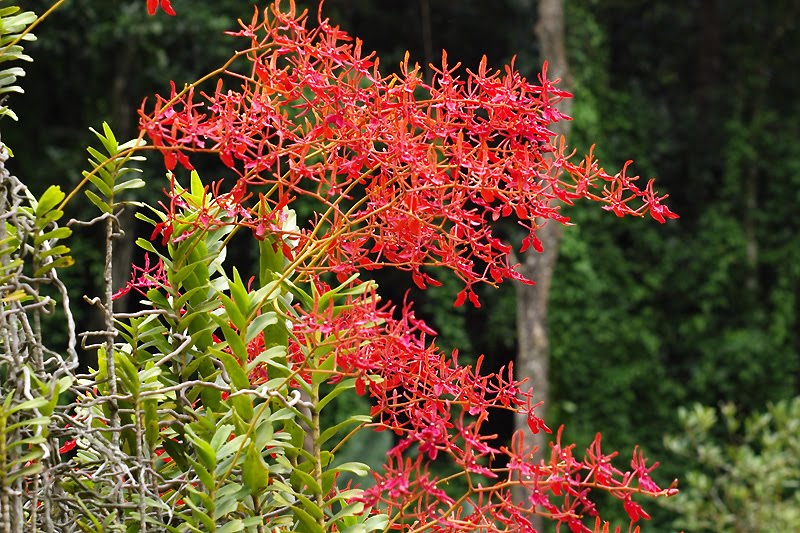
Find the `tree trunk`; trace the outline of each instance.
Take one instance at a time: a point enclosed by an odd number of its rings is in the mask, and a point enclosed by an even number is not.
[[[421,24],[425,80],[430,84],[433,74],[431,67],[433,60],[433,45],[430,0],[420,0],[419,3],[421,19]]]
[[[132,99],[129,93],[127,81],[131,78],[134,67],[134,57],[135,51],[133,47],[129,47],[121,55],[117,63],[118,67],[112,86],[112,124],[119,139],[131,139],[135,134],[135,112],[130,103]],[[130,277],[135,249],[136,231],[135,207],[127,207],[118,214],[120,236],[114,246],[113,267],[113,288],[116,292],[127,283]],[[129,303],[129,295],[125,295],[114,303],[119,312],[128,311]]]
[[[516,367],[519,378],[527,378],[537,400],[548,401],[549,382],[548,378],[550,349],[547,317],[550,288],[562,233],[562,225],[551,221],[543,226],[537,233],[545,250],[541,254],[531,249],[523,255],[520,271],[527,278],[535,281],[537,285],[516,284],[518,348]],[[548,61],[548,79],[561,79],[560,88],[569,89],[569,72],[565,46],[564,9],[563,0],[540,0],[538,7],[538,22],[535,29],[540,46],[541,59]],[[519,414],[515,421],[516,428],[526,432],[526,442],[538,448],[536,459],[543,459],[547,442],[543,432],[533,436],[527,426],[527,417]],[[552,130],[559,136],[566,136],[569,131],[569,122],[563,121],[552,125]],[[514,494],[518,502],[528,497],[527,490],[521,489]],[[567,99],[558,106],[561,111],[570,114],[570,103]],[[538,531],[542,531],[542,521],[534,516],[533,525]],[[537,416],[544,417],[545,411],[541,406],[537,410]]]

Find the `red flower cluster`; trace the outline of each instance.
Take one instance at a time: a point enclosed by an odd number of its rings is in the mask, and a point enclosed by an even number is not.
[[[361,45],[322,17],[314,28],[307,27],[307,17],[292,5],[284,12],[278,1],[235,34],[247,40],[247,48],[209,94],[191,87],[157,98],[154,108],[141,107],[141,127],[163,155],[167,169],[192,168],[191,158],[198,153],[214,153],[236,178],[225,192],[218,182],[203,205],[189,205],[173,182],[164,217],[153,236],[172,241],[176,222],[207,229],[230,223],[251,229],[255,237],[281,243],[296,282],[303,278],[325,293],[319,273],[336,273],[341,281],[357,271],[390,266],[408,271],[419,288],[438,284],[425,267],[437,266],[450,269],[465,283],[455,302],[480,304],[472,286],[478,283],[497,284],[507,279],[525,281],[510,262],[512,248],[492,233],[497,220],[513,217],[526,232],[520,247],[542,250],[535,231],[545,223],[567,223],[559,207],[581,198],[596,202],[620,216],[649,214],[661,222],[675,217],[649,183],[642,190],[625,171],[613,176],[603,171],[591,153],[576,162],[562,140],[554,142],[550,124],[565,119],[555,105],[569,94],[555,88],[544,72],[535,84],[528,81],[511,64],[502,71],[490,71],[483,60],[475,72],[448,65],[446,54],[429,84],[406,56],[397,75],[381,76],[376,56],[362,53]],[[649,517],[632,498],[632,494],[663,495],[639,452],[626,473],[610,465],[615,454],[602,454],[599,436],[582,460],[574,459],[571,446],[561,446],[560,431],[549,460],[536,464],[519,434],[510,448],[496,446],[494,436],[481,434],[482,426],[497,409],[527,413],[531,431],[551,431],[535,414],[531,396],[512,376],[511,368],[481,376],[481,357],[473,369],[439,350],[427,340],[436,333],[415,317],[408,303],[397,311],[367,291],[335,307],[317,298],[309,309],[298,304],[290,315],[293,325],[288,353],[295,375],[305,376],[308,356],[336,359],[331,381],[355,376],[357,393],[370,395],[375,429],[392,431],[400,438],[375,486],[364,494],[363,501],[391,514],[394,530],[473,531],[504,525],[508,530],[533,531],[527,516],[538,512],[575,531],[589,531],[582,518],[597,514],[589,494],[597,488],[620,498],[632,522]],[[451,457],[468,482],[468,494],[455,501],[443,491],[448,481],[435,478],[426,467],[441,454]],[[286,230],[281,218],[299,197],[316,204],[315,215],[297,230]],[[531,488],[531,497],[521,505],[511,500],[511,487],[521,484]],[[259,335],[250,345],[254,354],[264,348]],[[250,379],[264,382],[266,369]]]
[[[160,259],[151,267],[149,254],[145,254],[143,268],[133,264],[131,278],[125,285],[112,295],[114,301],[134,290],[145,297],[147,290],[154,288],[161,288],[169,286],[166,273],[164,267],[163,261]]]
[[[213,92],[197,94],[193,87],[158,98],[152,111],[141,110],[141,124],[171,170],[179,163],[191,169],[190,154],[213,151],[238,178],[231,191],[218,197],[217,202],[240,205],[256,190],[269,191],[250,207],[251,219],[246,222],[259,237],[275,226],[273,216],[301,196],[318,202],[317,216],[298,236],[299,269],[333,271],[343,279],[359,269],[374,269],[389,265],[409,271],[418,287],[437,283],[422,267],[439,266],[453,270],[466,286],[456,302],[480,305],[472,287],[477,282],[496,284],[506,279],[523,280],[509,262],[511,248],[492,233],[492,222],[511,216],[527,231],[521,247],[542,248],[535,231],[546,221],[568,222],[559,205],[583,198],[600,203],[620,216],[650,214],[660,222],[675,216],[652,189],[652,181],[642,190],[624,171],[612,177],[601,169],[592,154],[575,163],[563,142],[552,142],[551,122],[566,119],[554,105],[570,95],[555,88],[544,71],[537,83],[528,82],[511,64],[502,72],[489,70],[484,59],[475,72],[449,65],[445,54],[430,83],[424,81],[420,67],[404,60],[397,75],[381,76],[375,54],[363,55],[361,44],[323,19],[311,30],[306,25],[306,14],[280,11],[278,2],[262,17],[258,14],[235,35],[248,39],[248,49],[239,56],[248,62],[225,74],[237,86],[228,86],[221,78]]]
[[[310,313],[297,308],[300,317],[293,330],[298,344],[336,358],[336,380],[347,375],[357,377],[357,391],[371,396],[373,424],[377,430],[392,430],[400,440],[390,452],[383,472],[373,473],[377,484],[366,491],[361,500],[394,516],[403,516],[407,523],[394,527],[399,530],[475,531],[502,523],[512,531],[534,531],[528,519],[532,513],[542,514],[576,532],[592,531],[583,522],[584,517],[597,515],[591,496],[592,490],[605,490],[621,500],[632,522],[650,517],[632,498],[633,494],[664,495],[675,492],[673,488],[663,490],[648,475],[657,465],[648,466],[640,451],[635,451],[630,470],[624,472],[611,465],[616,453],[604,454],[599,433],[581,461],[573,456],[574,445],[562,446],[560,430],[552,447],[549,461],[534,463],[531,450],[525,446],[520,432],[510,448],[495,445],[496,435],[483,435],[481,426],[498,410],[527,412],[532,431],[550,431],[531,406],[531,393],[521,391],[523,383],[513,380],[511,369],[481,376],[482,356],[474,368],[458,364],[457,352],[448,357],[425,340],[436,333],[415,316],[408,303],[397,313],[388,306],[379,306],[375,294],[346,301],[338,311],[317,304]],[[436,478],[427,467],[441,455],[446,455],[468,481],[469,494],[457,501],[445,492],[449,480]],[[528,502],[513,502],[510,488],[521,483],[532,490]],[[303,359],[293,359],[296,371],[302,372]],[[320,293],[328,288],[320,284]]]

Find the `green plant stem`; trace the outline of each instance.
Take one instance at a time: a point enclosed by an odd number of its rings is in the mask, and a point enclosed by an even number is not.
[[[313,475],[319,489],[315,491],[316,503],[319,509],[322,513],[318,521],[319,525],[324,528],[325,521],[324,514],[324,495],[322,492],[322,475],[321,452],[322,450],[320,442],[321,433],[320,420],[320,411],[318,408],[320,397],[320,385],[312,379],[312,383],[310,396],[311,408],[311,428],[312,434],[314,463],[313,468]]]
[[[7,486],[6,447],[6,431],[7,419],[2,405],[0,405],[0,517],[3,533],[11,533],[11,528],[10,505],[9,491]]]
[[[120,417],[116,397],[118,393],[114,354],[115,326],[113,316],[113,246],[115,217],[111,216],[106,219],[105,224],[106,251],[104,261],[104,280],[105,290],[103,306],[105,330],[106,334],[105,349],[107,377],[110,397],[108,401],[110,415],[109,427],[111,434],[111,443],[114,449],[118,450],[120,446]],[[116,501],[121,504],[123,500],[123,495],[120,491],[116,497]],[[114,513],[119,517],[119,508],[115,507]],[[111,204],[113,207],[113,198],[111,198]]]

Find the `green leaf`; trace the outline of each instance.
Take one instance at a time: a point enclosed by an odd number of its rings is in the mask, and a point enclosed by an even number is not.
[[[329,506],[340,502],[347,502],[362,495],[364,491],[360,489],[350,489],[348,490],[339,490],[336,494],[331,496],[327,501]]]
[[[323,494],[329,494],[332,489],[337,478],[337,472],[335,469],[331,469],[323,472],[321,479],[321,486]]]
[[[307,308],[312,308],[314,304],[314,298],[310,295],[289,281],[288,280],[284,280],[283,284],[288,287],[290,293],[299,299],[302,304]]]
[[[185,457],[191,464],[194,471],[200,480],[206,488],[211,489],[215,486],[214,469],[208,469],[202,464],[190,456]]]
[[[246,528],[250,528],[251,530],[254,528],[265,525],[265,518],[261,516],[253,516],[243,519],[243,522]]]
[[[290,435],[290,442],[293,449],[287,449],[287,454],[294,453],[305,456],[309,455],[307,451],[303,448],[306,433],[304,428],[298,424],[296,420],[293,419],[289,420],[285,420],[283,424],[284,431]],[[303,418],[297,413],[298,418]]]
[[[251,386],[247,375],[242,367],[240,362],[234,357],[228,353],[222,351],[215,348],[211,348],[213,355],[221,361],[234,387],[239,390],[244,389],[249,389]]]
[[[238,271],[234,266],[233,271],[233,280],[228,279],[228,285],[232,298],[239,310],[244,315],[249,315],[250,311],[250,300],[249,295]]]
[[[41,277],[51,270],[65,268],[73,266],[75,264],[75,260],[70,256],[66,255],[58,258],[46,264],[39,268],[34,271],[34,277]]]
[[[214,516],[217,520],[221,519],[227,515],[236,511],[240,504],[245,500],[250,500],[250,494],[247,488],[237,483],[229,483],[222,486],[215,494],[215,511]]]
[[[190,498],[184,498],[184,503],[194,511],[192,516],[197,518],[202,522],[206,529],[206,531],[216,531],[216,525],[213,519],[207,514],[206,510],[210,510],[213,509],[213,501],[210,506],[207,502],[203,502],[202,507],[198,505]],[[189,490],[201,500],[209,500],[208,496],[195,490]]]
[[[109,155],[115,155],[118,151],[118,143],[112,131],[107,123],[103,122],[102,126],[103,130],[103,134],[92,128],[89,130],[96,135],[105,148]]]
[[[260,363],[268,363],[277,358],[285,361],[286,355],[286,347],[282,346],[273,346],[273,347],[261,352],[260,354],[248,362],[247,369],[248,373],[253,371]]]
[[[157,254],[158,253],[153,245],[150,241],[141,238],[137,238],[135,242],[141,248],[152,253]]]
[[[72,234],[72,230],[68,227],[59,227],[44,233],[34,236],[34,245],[38,246],[42,243],[47,240],[56,239],[64,239],[70,237]]]
[[[344,533],[367,533],[368,530],[366,528],[363,524],[355,524],[353,525],[348,527],[342,530],[343,532]]]
[[[104,145],[107,149],[110,155],[117,150],[118,142],[113,133],[108,123],[104,121],[102,125],[105,136],[105,138],[107,141]],[[100,137],[102,142],[103,136],[97,135]]]
[[[205,197],[205,189],[201,179],[199,175],[196,170],[191,170],[190,187],[190,195],[192,195],[199,205]]]
[[[339,383],[327,394],[321,399],[317,406],[318,411],[322,411],[325,407],[339,395],[348,390],[354,389],[356,380],[355,378],[348,378],[350,379],[343,380]]]
[[[364,526],[368,532],[379,530],[385,530],[389,523],[389,519],[388,515],[384,514],[380,514],[371,516],[364,522]]]
[[[219,299],[222,301],[227,317],[236,329],[240,331],[246,331],[247,327],[247,319],[245,315],[236,304],[233,299],[222,293],[219,293]]]
[[[86,189],[84,193],[90,201],[104,213],[111,213],[112,211],[110,205],[103,200],[96,194],[90,190]]]
[[[266,347],[279,346],[287,346],[289,334],[285,321],[278,320],[275,324],[265,327],[263,331],[264,343]]]
[[[170,438],[164,438],[162,444],[163,448],[183,472],[189,470],[189,464],[186,459],[185,455],[186,447],[183,445]]]
[[[219,450],[228,440],[230,436],[234,429],[234,426],[230,424],[225,424],[218,427],[211,440],[209,444],[215,450]]]
[[[356,502],[344,506],[341,510],[332,517],[331,520],[334,521],[346,516],[357,516],[364,512],[364,504],[361,502]]]
[[[109,171],[107,166],[103,168],[97,168],[96,173],[84,172],[84,174],[88,179],[106,199],[112,199],[114,195],[112,186],[113,182],[113,176]],[[102,157],[98,160],[102,162],[105,158]],[[90,163],[94,163],[92,160]]]
[[[225,339],[234,355],[241,360],[246,361],[248,356],[247,352],[247,348],[243,340],[239,337],[238,333],[231,328],[223,318],[212,315],[213,319],[222,331]]]
[[[65,255],[70,252],[70,248],[64,245],[57,245],[47,250],[41,250],[38,257],[42,258],[48,257],[56,255]]]
[[[217,452],[218,460],[220,461],[225,458],[235,453],[240,450],[243,446],[244,442],[247,441],[248,437],[247,435],[238,435],[224,444],[224,445],[219,448]]]
[[[306,487],[312,492],[316,493],[321,491],[321,487],[315,478],[301,468],[297,468],[292,471],[290,478],[293,485],[298,486],[304,485]],[[311,469],[312,463],[309,461],[302,464],[308,465],[306,469]]]
[[[216,530],[219,533],[232,533],[242,531],[244,530],[244,524],[241,519],[236,519],[226,523],[221,527]]]
[[[229,399],[232,404],[234,409],[242,420],[251,420],[253,417],[253,398],[247,395],[240,395]]]
[[[6,465],[12,473],[16,471],[13,467],[16,465],[24,465],[27,463],[36,461],[44,456],[44,452],[42,448],[36,448],[33,449],[27,453],[13,460],[6,463]]]
[[[64,213],[63,211],[56,208],[57,209],[52,209],[46,213],[41,217],[37,219],[36,224],[40,229],[51,223],[60,220]]]
[[[0,84],[13,83],[19,77],[25,77],[25,70],[20,67],[11,67],[0,71]],[[7,82],[6,80],[9,79],[13,81]]]
[[[15,430],[19,428],[36,426],[40,426],[49,424],[51,420],[51,416],[44,416],[40,417],[37,417],[25,419],[19,422],[6,426],[5,430],[7,433]]]
[[[260,306],[264,306],[265,304],[275,300],[280,296],[281,292],[279,287],[280,283],[277,281],[271,281],[265,284],[259,289],[249,295],[250,300],[250,304],[248,308],[251,312]]]
[[[364,463],[356,462],[347,462],[333,468],[331,471],[342,472],[348,472],[360,477],[366,476],[370,471],[370,467]]]
[[[56,185],[50,185],[42,195],[39,200],[36,207],[35,214],[37,218],[43,217],[46,213],[50,211],[64,199],[66,195],[62,192],[60,187]]]
[[[247,325],[247,334],[245,340],[246,343],[251,342],[254,338],[268,327],[278,323],[277,313],[273,312],[264,312],[256,317]]]
[[[268,419],[270,422],[274,422],[284,420],[290,420],[295,418],[295,411],[288,407],[284,407],[270,415]]]
[[[121,352],[117,352],[114,358],[116,363],[117,369],[121,371],[118,376],[127,390],[135,396],[138,396],[140,389],[139,375],[134,365],[127,355]]]
[[[144,180],[138,178],[116,183],[113,189],[114,195],[124,191],[143,188],[146,184]],[[134,170],[138,171],[138,169],[129,169]]]
[[[273,439],[274,435],[274,428],[272,424],[269,420],[262,420],[258,427],[257,427],[254,439],[254,444],[258,450],[266,448],[267,443]]]
[[[170,285],[174,287],[179,287],[187,278],[193,274],[195,270],[199,265],[199,263],[194,262],[186,265],[179,269],[174,273],[170,272],[169,279]]]
[[[248,447],[247,454],[242,469],[242,478],[245,485],[249,490],[251,494],[255,497],[269,484],[269,466],[264,462],[260,452],[256,448],[254,443],[250,443]]]
[[[18,479],[32,476],[39,473],[43,468],[43,464],[40,462],[36,462],[11,473],[7,475],[6,482],[10,485],[14,483]]]
[[[151,399],[142,400],[144,416],[145,438],[146,441],[151,450],[156,447],[160,439],[159,419],[157,411],[158,403],[155,399]]]
[[[317,366],[319,371],[314,371],[311,377],[313,386],[317,386],[328,379],[332,377],[332,373],[336,366],[336,359],[335,355],[329,355]]]
[[[261,285],[265,286],[274,280],[274,274],[283,272],[285,259],[280,246],[274,245],[276,239],[270,236],[258,242],[259,252],[259,280]]]
[[[373,419],[367,415],[354,415],[345,420],[326,429],[320,436],[319,444],[322,445],[339,432],[348,426],[363,423],[369,423]]]
[[[98,181],[101,192],[111,192],[111,187],[113,183],[113,177],[109,169],[113,170],[113,165],[108,163],[108,158],[93,148],[89,147],[88,150],[93,157],[88,159],[89,164],[93,167],[93,171],[85,171],[81,174],[96,186]]]
[[[165,310],[172,310],[172,307],[164,294],[158,289],[151,289],[147,291],[147,299],[157,308]]]
[[[8,415],[14,414],[16,412],[24,410],[30,410],[37,409],[41,407],[46,406],[49,402],[48,398],[40,397],[36,397],[16,405],[10,408],[7,412]]]
[[[201,286],[190,289],[178,298],[174,300],[174,302],[171,307],[176,310],[179,310],[184,308],[189,300],[195,298],[199,293],[201,296],[206,293],[209,287]]]
[[[22,440],[13,441],[9,444],[7,444],[7,449],[21,446],[25,447],[38,445],[43,443],[47,440],[44,436],[40,435],[21,439]]]
[[[295,516],[299,520],[298,531],[304,533],[324,533],[324,530],[312,516],[305,510],[297,506],[290,506]]]
[[[215,448],[210,444],[199,437],[189,425],[184,428],[189,439],[193,444],[198,456],[204,465],[211,471],[215,468],[217,460]],[[230,426],[231,430],[234,426]]]
[[[223,351],[215,347],[209,347],[207,351],[221,363],[227,376],[225,379],[230,381],[233,390],[251,390],[252,386],[249,380],[247,371],[243,364],[239,362],[238,358],[225,351]],[[197,365],[197,359],[188,365],[191,366],[189,370],[193,372]],[[201,355],[202,359],[208,359],[208,355]],[[219,375],[221,371],[217,370],[213,376]],[[244,396],[238,395],[235,399],[241,398]],[[216,368],[215,364],[210,367]],[[252,411],[248,417],[252,416]]]

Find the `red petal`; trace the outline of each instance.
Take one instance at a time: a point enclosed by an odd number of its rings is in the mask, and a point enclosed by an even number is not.
[[[355,388],[356,392],[359,396],[363,396],[365,394],[366,390],[366,386],[364,380],[360,378],[357,378],[355,384]]]
[[[220,158],[221,160],[227,167],[232,168],[234,167],[234,164],[232,156],[230,152],[221,152],[220,154]]]
[[[531,235],[531,243],[533,247],[537,252],[542,253],[543,251],[543,246],[539,238],[535,235]]]
[[[435,287],[441,287],[443,283],[439,281],[430,277],[431,276],[426,276],[426,279],[427,283]]]
[[[171,5],[171,0],[161,0],[161,7],[167,14],[171,16],[175,16],[177,14],[174,10]]]
[[[261,222],[256,226],[255,233],[254,231],[255,236],[259,241],[263,241],[267,230],[266,225],[262,222]]]
[[[459,307],[465,303],[467,297],[467,293],[466,288],[458,293],[457,297],[454,303],[454,307]]]
[[[63,454],[68,452],[72,450],[76,447],[78,441],[74,440],[68,440],[58,450],[59,454]]]
[[[182,152],[178,151],[177,154],[177,158],[178,162],[180,162],[182,166],[188,170],[194,170],[193,166],[190,162],[188,156]]]
[[[158,4],[158,0],[147,0],[147,10],[149,15],[154,15],[156,11]]]
[[[163,153],[165,164],[166,169],[170,171],[174,170],[176,166],[177,162],[177,157],[175,153],[171,151],[164,151]]]
[[[470,301],[476,308],[480,308],[481,306],[477,294],[472,291],[469,291],[468,296]]]
[[[532,412],[528,414],[527,420],[527,424],[532,434],[539,434],[539,428],[537,423],[538,419]]]
[[[269,81],[270,77],[267,69],[262,62],[259,61],[255,66],[255,70],[256,74],[260,81],[265,82]]]

